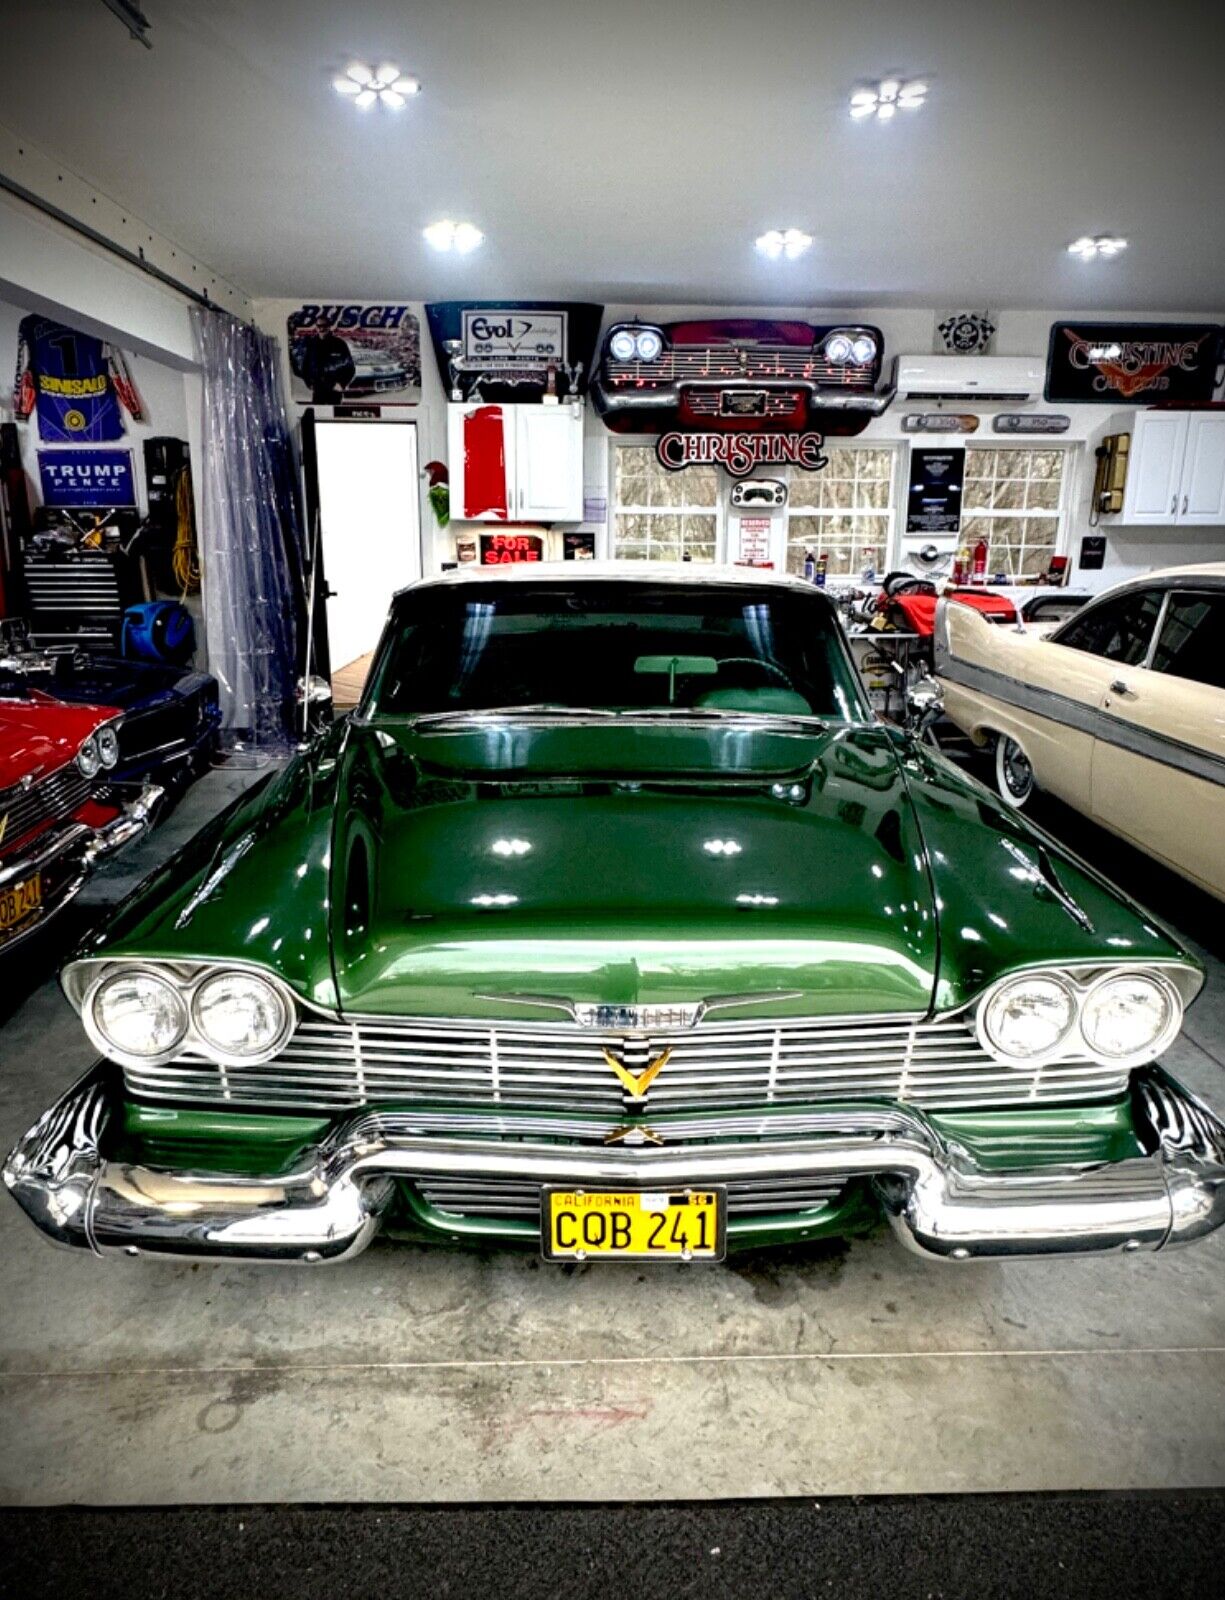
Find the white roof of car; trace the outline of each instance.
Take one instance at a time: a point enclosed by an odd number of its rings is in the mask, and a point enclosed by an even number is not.
[[[714,583],[782,586],[812,592],[815,585],[801,577],[764,568],[700,563],[673,563],[650,561],[589,561],[581,560],[500,564],[491,566],[469,563],[438,575],[426,576],[410,587],[461,585],[477,581],[516,582],[550,579],[571,581],[620,579],[628,581],[682,583],[697,585]]]

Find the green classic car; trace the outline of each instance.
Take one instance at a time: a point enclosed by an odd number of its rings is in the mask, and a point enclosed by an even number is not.
[[[421,1240],[533,1244],[551,1260],[716,1259],[729,1249],[855,1233],[886,1217],[906,1246],[938,1259],[1150,1249],[1200,1238],[1225,1221],[1225,1125],[1156,1065],[1203,980],[1195,959],[1149,915],[919,739],[873,719],[830,600],[803,582],[746,572],[583,566],[448,573],[397,595],[361,707],[232,807],[126,903],[66,968],[62,983],[102,1058],[19,1142],[3,1170],[9,1191],[49,1238],[96,1252],[319,1263],[352,1257],[380,1230]]]

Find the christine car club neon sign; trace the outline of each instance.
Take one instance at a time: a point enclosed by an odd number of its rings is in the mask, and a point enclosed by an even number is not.
[[[660,435],[656,441],[656,454],[661,465],[672,472],[696,465],[719,465],[734,478],[743,478],[759,466],[789,464],[817,472],[829,463],[823,449],[824,436],[817,432],[791,433],[737,432],[688,432],[672,431]]]

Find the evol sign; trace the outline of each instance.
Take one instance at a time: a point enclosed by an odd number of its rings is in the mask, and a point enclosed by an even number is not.
[[[829,463],[823,448],[824,436],[817,432],[791,433],[770,433],[742,431],[696,432],[671,431],[660,435],[656,441],[656,454],[661,465],[671,472],[698,465],[719,465],[733,478],[743,478],[759,466],[790,464],[811,472],[823,469]]]

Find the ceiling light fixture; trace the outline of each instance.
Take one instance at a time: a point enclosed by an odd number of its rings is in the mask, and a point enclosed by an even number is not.
[[[891,121],[899,109],[910,110],[916,109],[924,103],[928,92],[927,84],[918,80],[903,82],[896,78],[888,78],[872,86],[856,90],[850,95],[850,110],[853,118],[861,119],[875,115],[878,120]]]
[[[771,260],[784,256],[788,259],[795,259],[802,255],[812,246],[813,240],[811,236],[799,229],[791,227],[784,230],[772,229],[758,237],[755,242],[757,250]]]
[[[1127,248],[1127,240],[1121,237],[1109,235],[1103,235],[1095,237],[1083,236],[1068,245],[1068,253],[1073,254],[1083,261],[1089,261],[1101,256],[1108,258],[1115,256]]]
[[[401,110],[408,98],[419,93],[421,86],[416,78],[401,75],[399,67],[392,63],[383,63],[376,70],[356,61],[348,67],[344,74],[335,78],[332,83],[337,92],[352,99],[354,104],[363,110],[367,110],[377,102],[392,110]]]
[[[460,254],[466,254],[477,248],[483,241],[485,235],[470,222],[455,222],[449,219],[442,219],[423,228],[423,236],[434,249],[445,252],[453,251]]]

